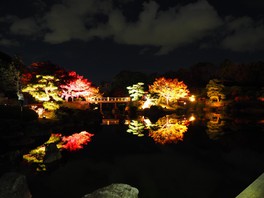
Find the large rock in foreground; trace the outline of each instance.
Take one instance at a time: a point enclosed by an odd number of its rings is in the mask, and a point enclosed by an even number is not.
[[[85,195],[83,198],[138,198],[138,193],[139,193],[138,189],[129,185],[125,184],[111,184],[111,185],[101,188],[97,190],[90,194]]]
[[[0,197],[3,198],[30,198],[32,197],[27,184],[26,177],[23,175],[16,173],[5,173],[0,179]]]

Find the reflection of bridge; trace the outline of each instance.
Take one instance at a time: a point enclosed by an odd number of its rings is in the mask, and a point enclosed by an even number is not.
[[[102,119],[102,123],[100,124],[105,125],[115,125],[119,124],[119,119]]]
[[[118,125],[120,123],[120,119],[116,119],[112,118],[113,119],[109,118],[111,119],[102,119],[102,121],[101,125]],[[128,119],[126,119],[123,124],[128,125],[130,122]]]

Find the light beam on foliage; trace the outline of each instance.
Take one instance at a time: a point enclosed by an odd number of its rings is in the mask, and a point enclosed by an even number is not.
[[[149,95],[146,95],[145,99],[147,100],[145,101],[144,101],[143,105],[140,107],[143,109],[150,108],[152,106],[156,105],[157,100],[153,98],[150,98],[152,97],[148,94]]]
[[[37,105],[32,105],[30,108],[35,111],[38,115],[39,118],[42,118],[44,114],[45,110],[44,108],[36,106]]]

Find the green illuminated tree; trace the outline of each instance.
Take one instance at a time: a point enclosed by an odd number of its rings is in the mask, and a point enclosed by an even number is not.
[[[140,82],[136,83],[138,84],[133,84],[132,86],[128,86],[127,88],[132,101],[137,101],[143,96],[145,92],[144,91],[144,86],[143,88],[144,83]]]
[[[10,58],[5,58],[5,61],[1,61],[1,56],[0,59],[0,90],[3,90],[4,92],[15,93],[19,91],[20,89],[20,83],[21,73],[23,72],[24,68],[24,66],[21,59],[17,56],[13,57],[15,58],[8,57]]]
[[[207,95],[210,99],[210,100],[214,102],[214,101],[219,102],[221,100],[225,99],[224,89],[224,85],[222,84],[220,80],[216,79],[212,79],[214,80],[210,80],[206,87],[207,91]]]
[[[144,136],[144,129],[145,127],[143,123],[136,120],[131,120],[131,121],[128,127],[127,132],[132,133],[135,135],[142,136]]]
[[[16,93],[18,89],[19,83],[19,79],[20,73],[18,69],[16,67],[13,62],[6,67],[0,67],[0,86],[2,90]]]

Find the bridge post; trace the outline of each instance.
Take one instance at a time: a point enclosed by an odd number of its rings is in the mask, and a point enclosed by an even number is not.
[[[100,113],[103,113],[102,108],[102,103],[99,103],[100,109]]]

